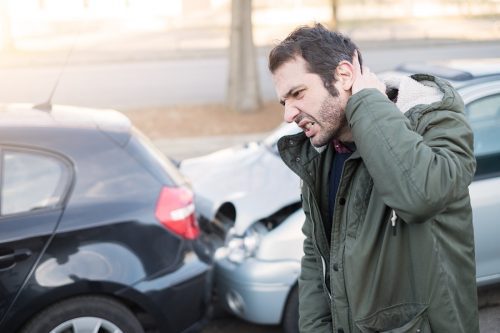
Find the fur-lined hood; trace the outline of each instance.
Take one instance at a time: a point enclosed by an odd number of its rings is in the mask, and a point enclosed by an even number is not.
[[[393,90],[397,90],[397,99],[395,103],[399,110],[405,113],[413,107],[420,104],[430,104],[440,102],[443,98],[444,94],[443,92],[435,81],[427,80],[418,81],[412,77],[404,76],[392,76],[384,79],[384,84],[385,82],[388,91]]]

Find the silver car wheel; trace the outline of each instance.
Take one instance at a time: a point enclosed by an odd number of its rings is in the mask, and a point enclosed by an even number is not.
[[[101,318],[95,317],[79,317],[67,321],[57,326],[57,327],[50,331],[50,333],[95,333],[99,332],[114,333],[123,333],[121,329],[111,322]]]

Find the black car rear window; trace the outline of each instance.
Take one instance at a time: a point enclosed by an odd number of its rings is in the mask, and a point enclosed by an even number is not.
[[[179,186],[185,184],[186,180],[172,161],[164,154],[159,150],[154,145],[148,138],[135,128],[133,128],[131,137],[129,142],[125,148],[129,154],[133,157],[144,167],[155,176],[154,177],[167,186]]]

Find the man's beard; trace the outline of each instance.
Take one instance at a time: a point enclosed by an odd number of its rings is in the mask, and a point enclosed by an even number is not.
[[[345,129],[347,125],[347,120],[343,111],[340,106],[341,102],[339,97],[335,97],[330,94],[327,95],[321,104],[316,121],[320,127],[320,131],[310,140],[313,146],[320,147],[329,143],[334,139],[338,139]]]

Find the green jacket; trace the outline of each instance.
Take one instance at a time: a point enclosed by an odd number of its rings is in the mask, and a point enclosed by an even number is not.
[[[473,153],[473,135],[464,114],[463,102],[457,93],[447,82],[428,75],[416,75],[412,78],[439,93],[439,99],[432,103],[415,105],[403,114],[396,105],[375,89],[363,89],[348,100],[346,115],[357,149],[345,163],[336,198],[331,235],[326,236],[323,221],[327,218],[329,171],[335,153],[331,146],[319,153],[303,133],[282,138],[278,145],[283,160],[302,180],[302,200],[306,218],[302,231],[305,235],[304,254],[299,282],[299,326],[302,333],[406,332],[469,333],[479,332],[472,218],[468,187],[473,178],[476,163]],[[327,243],[327,236],[331,241],[331,248]]]

